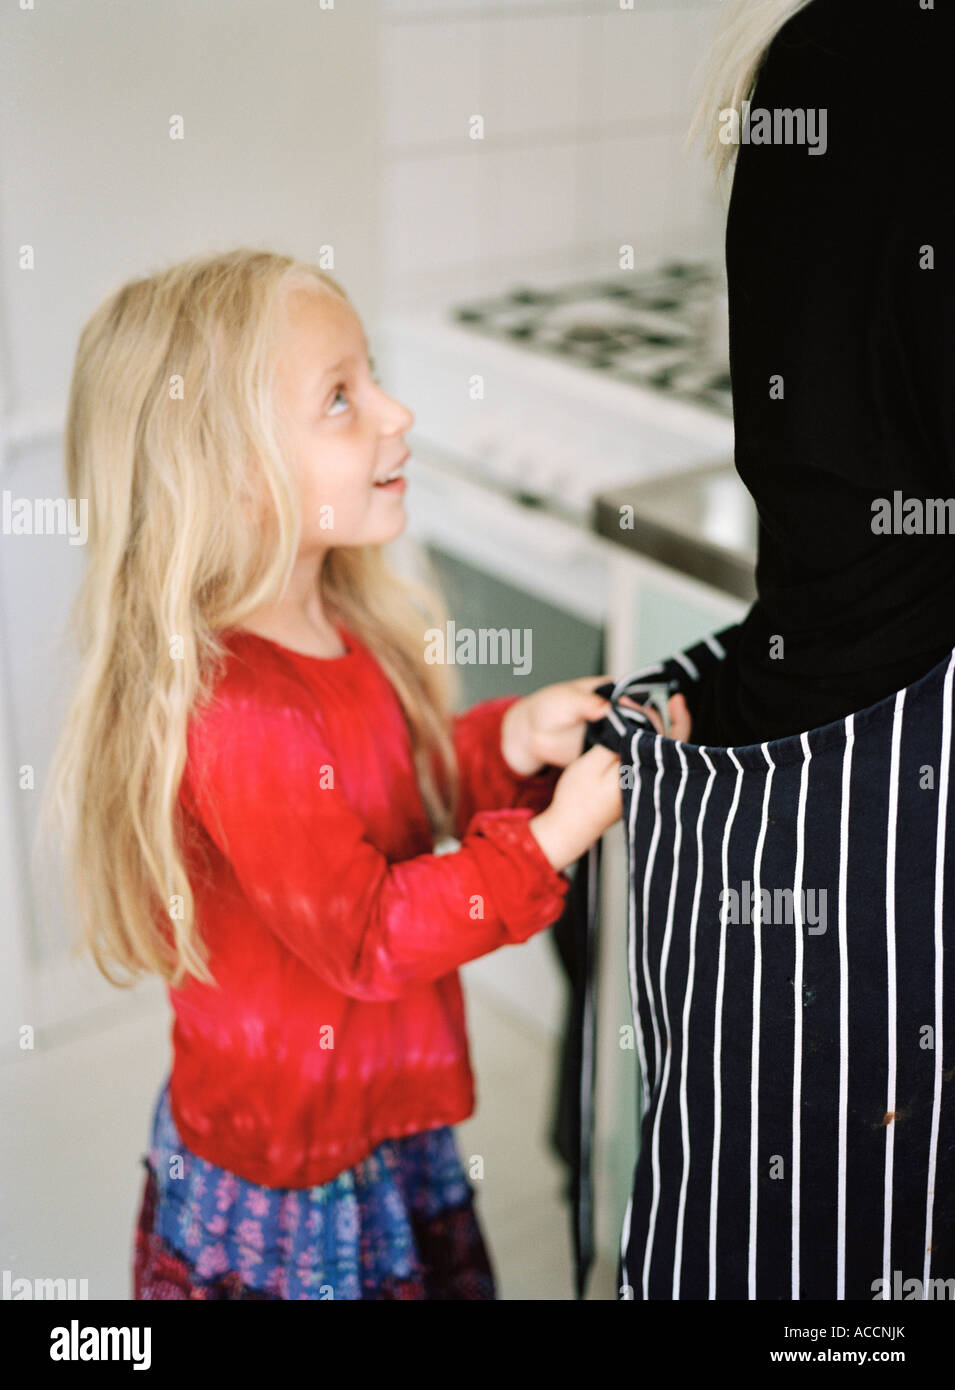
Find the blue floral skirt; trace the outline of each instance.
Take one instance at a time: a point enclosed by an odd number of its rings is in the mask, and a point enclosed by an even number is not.
[[[144,1188],[135,1235],[133,1298],[139,1300],[238,1299],[492,1300],[496,1297],[492,1269],[474,1209],[474,1193],[461,1165],[452,1128],[442,1127],[383,1143],[364,1159],[326,1184],[301,1189],[271,1188],[252,1183],[191,1153],[180,1138],[170,1110],[167,1078],[155,1106]]]

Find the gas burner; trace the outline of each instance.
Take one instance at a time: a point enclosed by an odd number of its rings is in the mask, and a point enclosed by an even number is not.
[[[596,341],[606,341],[611,340],[613,336],[604,325],[582,322],[570,326],[564,333],[563,340],[568,343],[573,342],[579,342],[584,343]]]
[[[529,288],[520,288],[510,293],[507,300],[512,304],[531,305],[551,303],[554,297],[553,293]]]
[[[671,261],[651,271],[545,289],[522,285],[504,294],[459,306],[452,312],[459,323],[474,330],[615,378],[697,402],[726,415],[732,415],[728,362],[709,348],[713,300],[720,287],[711,267],[693,262]]]
[[[676,261],[664,264],[661,268],[661,273],[668,278],[677,279],[698,280],[702,277],[709,278],[710,273],[707,267],[696,264]]]

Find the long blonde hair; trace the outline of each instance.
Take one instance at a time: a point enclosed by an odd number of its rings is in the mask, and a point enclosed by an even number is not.
[[[735,157],[735,147],[720,140],[720,113],[730,109],[741,110],[742,102],[752,97],[758,75],[769,47],[779,30],[812,0],[726,0],[707,63],[700,97],[688,137],[692,140],[702,131],[704,150],[720,175],[728,169]]]
[[[348,297],[331,276],[311,264],[268,252],[242,249],[188,259],[157,274],[125,284],[102,302],[82,330],[74,366],[64,435],[68,495],[89,498],[87,566],[73,616],[82,658],[79,679],[54,759],[41,823],[58,825],[80,928],[79,949],[89,949],[106,980],[127,987],[146,971],[178,986],[188,973],[212,984],[183,855],[178,801],[190,714],[211,698],[227,652],[218,634],[280,594],[292,570],[301,529],[297,495],[286,461],[273,387],[280,316],[287,290],[304,285]],[[325,555],[320,584],[325,610],[370,646],[397,693],[409,726],[422,799],[437,838],[450,830],[459,783],[447,711],[458,690],[447,667],[424,661],[423,629],[445,623],[446,611],[428,570],[423,584],[393,573],[380,546],[334,548]],[[249,525],[249,504],[263,517],[260,525]]]

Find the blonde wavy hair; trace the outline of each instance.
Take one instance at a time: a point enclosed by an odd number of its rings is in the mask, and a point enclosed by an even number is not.
[[[720,140],[720,113],[732,108],[740,112],[743,101],[751,99],[766,53],[779,30],[812,0],[724,0],[721,17],[707,61],[699,101],[692,123],[688,139],[693,142],[702,132],[704,151],[714,166],[718,177],[728,170],[735,158],[735,147]]]
[[[121,287],[100,303],[81,333],[72,377],[64,439],[68,495],[89,498],[87,566],[73,615],[83,661],[56,752],[40,825],[56,824],[81,934],[73,952],[89,950],[111,984],[129,988],[142,973],[156,973],[175,987],[189,974],[213,984],[183,856],[178,800],[190,716],[212,698],[226,653],[219,634],[282,593],[299,548],[300,512],[273,394],[279,327],[288,290],[307,287],[348,297],[336,280],[309,263],[269,252],[242,249],[190,259]],[[446,622],[446,609],[426,562],[424,583],[400,576],[388,565],[381,546],[332,548],[325,556],[319,585],[326,614],[349,627],[373,651],[397,693],[409,726],[422,798],[436,838],[451,832],[458,779],[448,714],[458,689],[447,666],[424,661],[423,629]],[[250,526],[249,505],[262,517]]]

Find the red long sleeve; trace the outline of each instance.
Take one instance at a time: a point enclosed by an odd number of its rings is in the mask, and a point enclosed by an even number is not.
[[[247,632],[227,634],[228,660],[211,702],[191,720],[180,797],[186,830],[185,847],[199,925],[216,985],[189,979],[169,993],[175,1016],[169,1101],[179,1133],[193,1152],[251,1181],[280,1188],[323,1184],[370,1152],[383,1139],[459,1122],[473,1112],[474,1094],[457,966],[502,945],[520,942],[558,919],[569,881],[547,861],[527,823],[550,799],[556,768],[525,779],[513,773],[500,753],[500,722],[510,699],[485,702],[453,720],[461,772],[463,833],[458,851],[436,856],[414,769],[409,730],[395,692],[370,651],[343,629],[348,653],[328,660],[305,656]]]
[[[496,807],[529,808],[536,814],[549,805],[557,779],[563,769],[548,766],[529,776],[521,776],[510,769],[501,752],[501,725],[505,712],[521,697],[514,695],[485,701],[454,717],[453,730],[461,787],[456,816],[456,833],[459,838],[474,812]]]
[[[192,763],[185,780],[186,803],[229,864],[239,888],[264,925],[324,981],[354,999],[379,1000],[399,998],[408,983],[433,980],[499,946],[519,942],[553,922],[560,912],[567,881],[555,873],[528,827],[532,809],[488,809],[469,816],[460,850],[448,855],[421,854],[393,863],[368,836],[364,820],[353,808],[344,789],[346,753],[334,749],[318,712],[292,702],[251,708],[243,699],[225,698],[206,716],[191,746]],[[490,807],[498,790],[507,808],[515,788],[491,754],[482,786],[471,763],[468,791],[472,799]],[[480,724],[500,724],[500,714]]]

